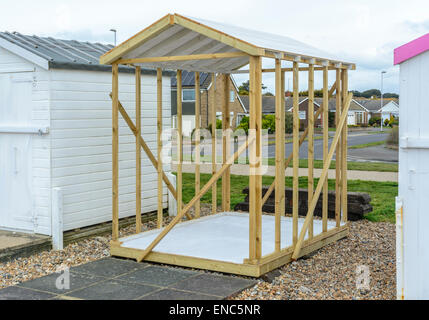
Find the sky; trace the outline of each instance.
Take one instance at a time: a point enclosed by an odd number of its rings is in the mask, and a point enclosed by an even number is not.
[[[6,2],[0,13],[0,31],[17,31],[24,34],[109,43],[113,43],[113,34],[109,30],[113,28],[117,29],[118,44],[127,39],[167,13],[176,13],[287,36],[301,41],[339,56],[344,60],[356,63],[357,69],[349,72],[349,89],[361,91],[381,86],[381,70],[388,71],[384,76],[384,92],[392,92],[399,93],[399,66],[393,66],[393,49],[429,32],[429,0],[309,0],[302,2],[285,0],[243,1],[239,0],[193,1],[168,1],[124,0],[120,1],[100,0],[42,0],[36,1],[18,0],[12,1],[0,0]],[[265,74],[263,79],[268,91],[274,92],[274,79],[272,74]],[[300,89],[306,90],[306,76],[304,72],[300,77]],[[315,88],[321,88],[321,74],[315,78]],[[246,76],[234,76],[239,84],[244,81]],[[272,61],[264,61],[264,67],[272,66]],[[329,73],[330,83],[334,82],[334,73]]]

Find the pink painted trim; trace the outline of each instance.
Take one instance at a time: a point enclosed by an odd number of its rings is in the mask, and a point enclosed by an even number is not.
[[[394,65],[401,63],[417,55],[429,50],[429,33],[425,35],[408,43],[401,46],[395,49],[394,50]]]

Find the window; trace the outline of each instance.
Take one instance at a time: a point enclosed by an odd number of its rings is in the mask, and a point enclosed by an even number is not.
[[[230,102],[234,102],[235,100],[235,93],[232,89],[230,92]]]
[[[299,119],[304,120],[306,119],[306,111],[299,111]]]
[[[195,90],[193,89],[182,89],[182,101],[195,101]]]

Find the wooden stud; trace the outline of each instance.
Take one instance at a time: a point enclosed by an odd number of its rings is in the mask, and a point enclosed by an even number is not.
[[[179,216],[182,209],[182,174],[183,152],[183,140],[182,133],[183,135],[182,120],[182,71],[177,69],[177,150],[178,154],[177,173],[177,184],[176,188],[177,192],[177,209],[178,213],[177,216]]]
[[[347,97],[345,103],[344,112],[340,119],[338,128],[332,141],[331,147],[323,167],[323,169],[318,183],[312,200],[308,207],[308,211],[297,242],[295,246],[294,252],[292,258],[296,260],[299,257],[301,248],[303,244],[306,233],[311,219],[314,214],[314,210],[317,204],[324,182],[327,177],[331,161],[336,147],[339,142],[339,139],[341,135],[341,131],[344,126],[347,122],[347,112],[350,106],[350,103],[353,95],[350,93]]]
[[[309,65],[308,78],[308,110],[307,115],[308,121],[307,125],[308,129],[308,203],[312,203],[311,202],[313,196],[314,184],[314,65]],[[313,219],[312,219],[309,226],[309,239],[313,238]]]
[[[275,77],[275,99],[276,109],[275,113],[276,119],[276,130],[275,134],[276,138],[276,147],[275,151],[276,165],[276,174],[275,197],[275,251],[278,252],[281,250],[281,216],[285,214],[285,167],[284,163],[285,159],[285,154],[284,150],[285,142],[285,132],[284,128],[285,124],[284,87],[284,74],[281,70],[281,60],[277,59],[275,61],[276,70]]]
[[[157,168],[158,178],[158,199],[157,222],[157,227],[161,228],[163,224],[163,186],[162,179],[163,173],[162,150],[163,145],[162,142],[162,107],[163,103],[162,98],[162,69],[158,67],[157,72],[157,148],[158,164]]]
[[[325,67],[325,70],[323,72],[323,133],[323,152],[324,166],[327,159],[329,148],[329,111],[328,74],[328,67]],[[327,232],[328,212],[328,179],[326,178],[323,184],[322,212],[322,232]]]
[[[200,76],[199,72],[195,72],[195,193],[197,194],[200,189]],[[198,218],[200,217],[200,201],[198,200],[195,205],[195,217]]]
[[[222,117],[223,141],[222,145],[223,155],[223,163],[224,165],[230,155],[230,119],[229,96],[229,75],[225,73],[222,77],[223,82],[224,94],[224,98],[222,102]],[[228,168],[225,172],[222,178],[222,211],[226,212],[230,211],[230,169]]]
[[[298,62],[293,62],[293,125],[293,213],[292,211],[293,219],[293,230],[292,235],[293,245],[296,245],[298,238],[298,221],[299,199],[299,128],[300,124],[299,117],[299,71]]]
[[[341,158],[341,148],[339,143],[336,150],[336,170],[335,193],[335,212],[336,226],[339,227],[341,218],[341,163],[342,165]],[[336,69],[336,111],[335,115],[336,129],[338,128],[339,120],[341,116],[341,109],[342,111],[341,104],[342,100],[341,89],[341,73],[340,69]]]
[[[262,58],[257,56],[253,56],[249,58],[250,66],[249,82],[250,86],[249,99],[250,104],[249,136],[256,139],[249,151],[250,168],[249,181],[249,260],[254,261],[261,257],[262,215],[262,199],[261,154],[261,135],[262,113],[262,96],[261,92],[262,86],[262,81],[261,64]]]
[[[116,62],[119,64],[138,64],[158,62],[172,62],[179,61],[202,60],[219,59],[245,57],[249,55],[243,52],[227,52],[225,53],[220,53],[198,54],[193,55],[173,56],[149,57],[144,58],[122,59]]]
[[[140,233],[142,229],[141,212],[141,145],[139,137],[141,136],[141,67],[135,67],[135,76],[136,98],[136,159],[136,233]]]
[[[347,179],[347,134],[348,128],[347,124],[343,127],[342,138],[342,163],[341,167],[342,171],[341,173],[342,185],[342,189],[341,193],[342,199],[341,204],[342,202],[342,221],[346,223],[348,219],[347,204],[347,186],[348,182]],[[347,98],[348,92],[348,79],[347,70],[342,70],[342,91],[343,111],[344,109],[344,103]]]
[[[210,102],[211,106],[210,113],[211,111],[212,137],[212,175],[216,174],[217,165],[216,152],[217,143],[216,136],[216,105],[215,101],[216,93],[216,75],[212,72],[212,85],[213,91]],[[212,188],[212,214],[216,214],[217,210],[217,184],[215,181]]]
[[[118,167],[119,147],[118,116],[119,99],[118,96],[119,92],[118,85],[118,65],[113,63],[112,68],[112,240],[117,241],[119,237],[119,217],[118,194],[119,190],[118,185],[119,172]]]

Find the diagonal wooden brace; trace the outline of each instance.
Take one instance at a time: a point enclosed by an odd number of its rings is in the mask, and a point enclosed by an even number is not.
[[[262,206],[264,205],[274,190],[275,186],[275,178],[274,180],[265,194],[262,200]],[[303,133],[299,141],[299,146],[301,146],[308,134],[309,128],[308,130],[308,126]],[[293,153],[290,153],[290,154],[285,163],[285,169],[288,167],[293,158]],[[331,98],[336,88],[336,81],[332,86],[329,92],[329,98],[327,99]],[[319,108],[317,112],[315,114],[314,119],[316,119],[319,117],[323,110],[323,108]]]
[[[119,111],[121,114],[124,120],[127,124],[128,126],[135,136],[137,136],[136,126],[134,124],[132,120],[127,113],[125,109],[119,101]],[[143,149],[147,155],[156,170],[158,167],[158,162],[148,146],[142,137],[140,135],[140,143]],[[177,199],[177,193],[174,187],[169,180],[164,171],[162,171],[162,176],[163,180],[167,187],[170,191],[175,199]],[[193,218],[188,212],[186,215],[188,219],[193,219]],[[112,97],[112,95],[110,92],[110,97]]]
[[[211,187],[223,174],[238,158],[248,147],[253,142],[255,138],[247,140],[236,152],[234,155],[232,155],[220,169],[220,170],[216,172],[193,199],[185,206],[183,208],[174,219],[170,222],[136,260],[140,263],[153,249],[171,230],[182,218],[192,207],[195,203],[205,195]]]
[[[327,177],[331,161],[340,137],[342,130],[347,130],[347,122],[348,112],[353,94],[349,93],[345,102],[344,108],[335,135],[331,144],[330,149],[319,180],[312,200],[309,205],[307,214],[303,225],[296,245],[292,257],[295,261],[299,256],[304,240],[307,229],[309,225],[314,214],[314,211],[321,193],[323,185]]]

